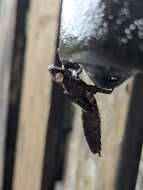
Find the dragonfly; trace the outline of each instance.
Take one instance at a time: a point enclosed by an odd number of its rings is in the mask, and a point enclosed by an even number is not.
[[[82,68],[80,64],[75,63],[68,61],[64,61],[61,67],[59,66],[52,65],[48,67],[48,69],[51,75],[53,80],[60,85],[61,85],[64,90],[64,93],[71,101],[80,106],[82,113],[82,121],[84,133],[87,143],[92,153],[96,154],[97,153],[100,157],[101,155],[101,120],[99,110],[96,99],[94,95],[98,92],[106,94],[111,94],[113,90],[114,89],[105,89],[98,87],[95,85],[90,85],[83,81],[78,75],[82,72]]]

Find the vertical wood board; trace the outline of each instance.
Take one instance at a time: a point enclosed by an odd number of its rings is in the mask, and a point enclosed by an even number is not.
[[[16,8],[17,0],[1,0],[0,3],[0,135],[1,133],[0,142],[0,189],[2,189],[3,172],[4,158],[4,148],[5,136],[7,120],[8,109],[9,93],[10,76],[12,59],[14,36],[15,29],[16,13]]]
[[[129,103],[132,84],[132,80],[129,80],[119,87],[110,95],[104,95],[100,94],[95,97],[97,97],[97,101],[101,115],[101,119],[102,123],[101,127],[102,135],[102,148],[101,157],[92,154],[89,149],[84,136],[81,121],[81,114],[79,113],[80,109],[78,106],[76,110],[76,115],[74,119],[73,126],[73,131],[70,139],[69,144],[67,155],[67,163],[65,169],[64,190],[77,190],[75,189],[82,190],[102,190],[100,189],[107,190],[115,190],[115,181],[117,172],[117,168],[119,161],[120,157],[120,153],[125,127],[126,119],[128,111],[128,105]]]
[[[27,49],[25,65],[24,74],[23,89],[21,107],[21,111],[19,125],[16,160],[13,186],[13,190],[20,190],[24,189],[29,190],[39,190],[41,185],[42,169],[43,163],[44,149],[46,137],[47,124],[50,106],[51,84],[51,78],[48,72],[48,66],[54,62],[58,24],[58,20],[60,0],[44,0],[40,2],[37,0],[32,0],[31,5],[30,12],[28,16],[29,20],[27,27],[28,31]]]
[[[135,190],[142,190],[143,188],[143,147],[142,149],[142,153],[140,162],[138,174],[136,186]]]

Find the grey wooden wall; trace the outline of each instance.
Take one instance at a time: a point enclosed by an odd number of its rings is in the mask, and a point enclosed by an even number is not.
[[[14,35],[16,16],[16,9],[17,1],[15,0],[1,0],[0,3],[0,135],[1,133],[0,142],[0,189],[2,189],[3,174],[4,158],[4,152],[6,129],[7,122],[8,108],[9,93],[10,75],[13,49],[14,39]]]
[[[61,2],[60,0],[45,0],[41,1],[35,0],[30,1],[29,11],[24,13],[22,21],[24,27],[20,26],[24,31],[23,36],[26,34],[26,40],[25,45],[21,40],[15,41],[21,31],[17,32],[16,25],[19,22],[16,20],[22,16],[20,11],[25,0],[1,0],[0,3],[0,132],[1,136],[0,141],[0,190],[41,190],[96,190],[130,190],[134,189],[138,190],[142,190],[142,158],[141,153],[143,134],[143,90],[142,86],[143,80],[143,76],[137,76],[135,80],[129,80],[115,90],[112,95],[98,95],[97,100],[101,114],[102,124],[102,157],[100,158],[90,152],[84,138],[81,121],[81,117],[80,108],[76,106],[72,107],[61,95],[62,90],[57,88],[52,82],[47,70],[48,66],[55,62],[55,55],[57,44],[57,40],[59,21],[59,17]],[[20,59],[17,53],[14,59],[14,54],[16,43],[18,48],[21,48],[22,55]],[[13,79],[20,87],[15,91],[11,82]],[[11,97],[15,97],[18,93],[20,97],[13,101],[13,106],[10,107]],[[15,117],[12,112],[15,111],[15,104],[18,105]],[[18,9],[19,2],[21,2],[21,8]],[[86,78],[87,83],[92,82]]]
[[[77,106],[73,126],[73,131],[70,137],[68,147],[64,179],[60,185],[63,187],[61,189],[75,190],[77,189],[86,190],[90,189],[91,190],[125,190],[142,189],[142,158],[140,161],[142,148],[143,132],[143,91],[142,87],[143,81],[143,76],[137,76],[134,81],[131,79],[127,81],[119,87],[110,95],[98,95],[97,100],[101,114],[102,124],[102,157],[100,158],[92,154],[89,150],[84,138],[80,116],[80,110]]]
[[[41,186],[42,172],[46,137],[47,125],[50,107],[51,83],[51,79],[48,73],[48,66],[54,63],[55,52],[56,48],[56,43],[58,24],[59,9],[60,1],[58,0],[45,0],[40,2],[40,4],[38,0],[31,0],[31,4],[30,8],[29,19],[27,27],[28,36],[25,63],[23,85],[23,90],[22,94],[20,115],[19,124],[17,146],[15,168],[14,173],[13,186],[13,190],[26,189],[30,189],[39,190]]]

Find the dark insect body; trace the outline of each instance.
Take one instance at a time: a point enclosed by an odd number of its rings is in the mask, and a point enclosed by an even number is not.
[[[53,80],[60,84],[64,89],[64,92],[72,101],[80,106],[82,110],[82,120],[83,124],[84,132],[86,139],[91,151],[94,153],[98,153],[100,156],[101,148],[101,123],[99,111],[96,100],[94,96],[97,92],[109,94],[113,91],[111,90],[98,88],[97,86],[89,85],[79,78],[79,74],[83,71],[79,64],[69,62],[65,62],[62,66],[63,67],[51,66],[50,65],[49,70],[52,76]]]
[[[86,112],[82,111],[82,117],[84,133],[89,146],[91,151],[93,152],[91,153],[98,153],[100,156],[101,148],[101,122],[99,112],[97,109],[97,114],[93,112]]]

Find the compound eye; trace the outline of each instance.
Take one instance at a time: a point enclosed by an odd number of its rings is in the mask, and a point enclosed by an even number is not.
[[[108,81],[113,82],[117,82],[119,79],[119,77],[115,76],[109,76],[108,79]]]
[[[58,73],[56,73],[54,80],[58,83],[62,83],[64,79],[64,75],[60,72]]]

